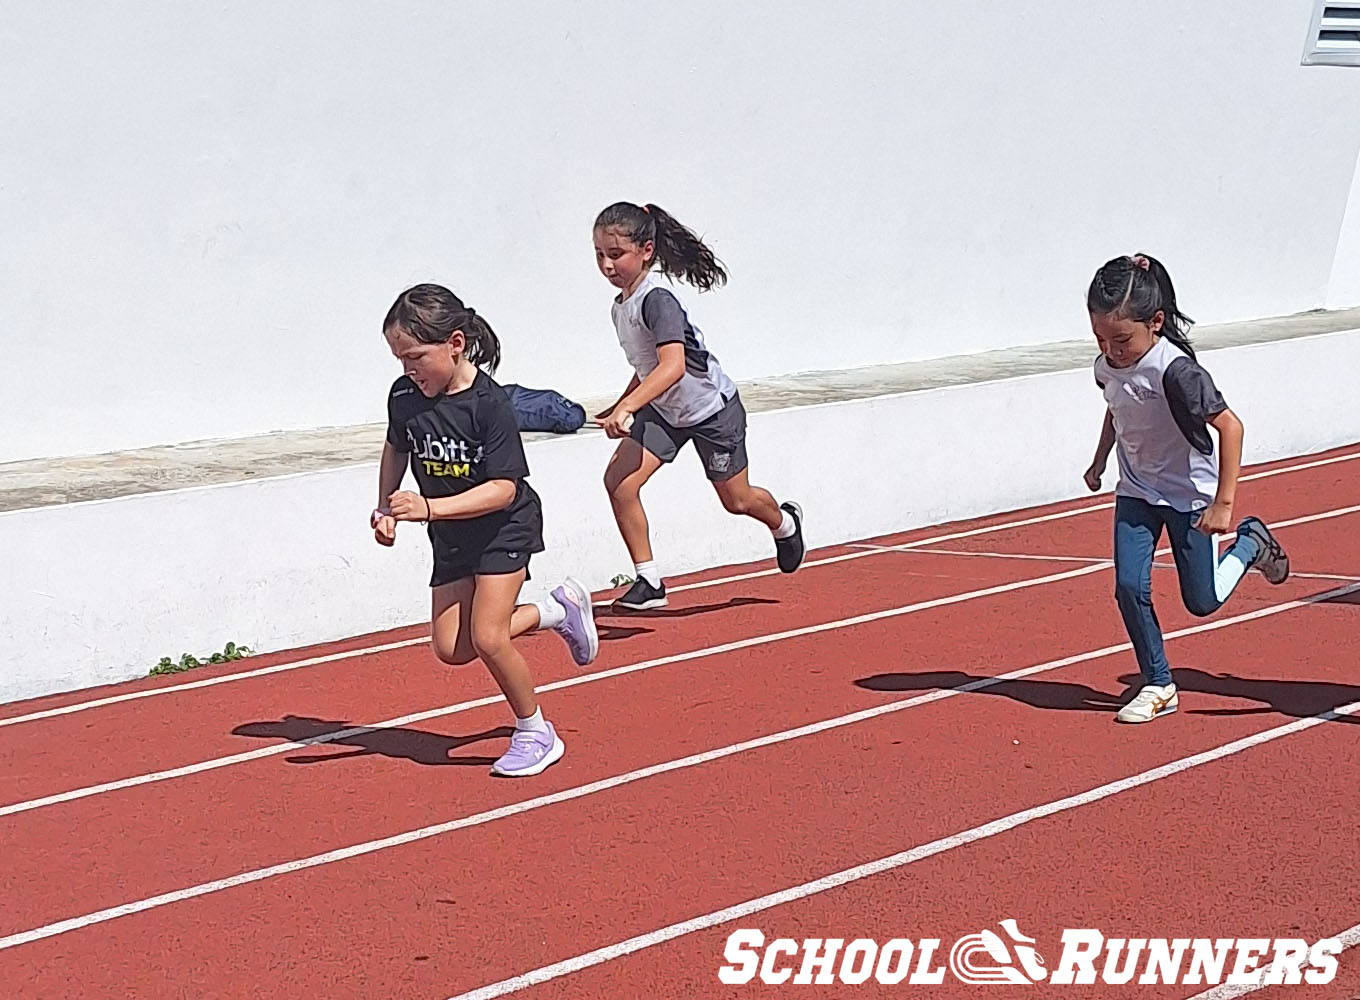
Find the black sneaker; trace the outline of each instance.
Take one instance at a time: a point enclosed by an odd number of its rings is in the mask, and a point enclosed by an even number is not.
[[[663,607],[668,604],[664,582],[658,587],[653,587],[646,579],[639,577],[625,594],[613,602],[613,607],[633,611],[640,611]]]
[[[780,509],[789,513],[795,522],[796,530],[791,536],[783,539],[776,538],[777,559],[780,570],[784,573],[792,573],[798,569],[804,559],[805,551],[802,530],[802,509],[797,503],[787,502],[780,505]]]
[[[1255,517],[1246,517],[1239,526],[1238,535],[1252,538],[1259,544],[1260,550],[1252,566],[1260,571],[1270,584],[1278,585],[1284,583],[1289,574],[1289,560],[1287,554],[1263,521]]]

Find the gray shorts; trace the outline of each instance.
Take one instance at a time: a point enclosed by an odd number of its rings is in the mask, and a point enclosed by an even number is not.
[[[748,464],[746,445],[746,412],[738,394],[734,395],[718,413],[693,426],[676,427],[669,423],[649,404],[641,408],[635,415],[630,437],[664,463],[672,462],[686,443],[692,440],[705,468],[708,479],[715,482],[726,481],[744,471]]]

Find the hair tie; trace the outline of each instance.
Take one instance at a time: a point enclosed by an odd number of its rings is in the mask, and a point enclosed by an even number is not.
[[[1140,254],[1133,257],[1132,260],[1134,266],[1145,271],[1150,271],[1150,260],[1145,256]]]
[[[465,307],[465,311],[469,319],[476,317],[476,313],[474,308],[470,307]]]
[[[642,211],[646,214],[650,214],[649,209],[646,205],[642,205],[644,206],[640,206]]]

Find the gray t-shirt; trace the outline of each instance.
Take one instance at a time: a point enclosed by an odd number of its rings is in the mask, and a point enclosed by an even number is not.
[[[1216,446],[1206,422],[1229,407],[1207,371],[1164,336],[1132,368],[1113,368],[1102,355],[1095,361],[1094,372],[1097,385],[1101,388],[1114,421],[1120,479],[1115,494],[1134,497],[1185,512],[1199,510],[1212,503],[1218,487]]]
[[[735,386],[706,346],[701,332],[693,325],[678,298],[663,284],[654,271],[649,274],[627,300],[616,299],[612,308],[612,316],[620,344],[640,380],[646,378],[659,364],[658,347],[667,343],[680,343],[684,346],[686,366],[680,380],[655,399],[651,405],[667,422],[677,427],[694,426],[719,412],[736,393]]]

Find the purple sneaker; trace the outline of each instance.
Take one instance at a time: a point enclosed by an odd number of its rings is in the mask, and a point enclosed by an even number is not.
[[[576,664],[581,667],[590,664],[597,657],[599,641],[593,615],[593,605],[590,591],[575,578],[567,577],[562,585],[553,590],[552,595],[566,610],[565,620],[553,629],[566,643]]]
[[[557,735],[551,723],[546,723],[546,731],[516,729],[512,737],[510,747],[506,753],[492,765],[492,773],[503,776],[522,777],[537,775],[561,758],[566,746]]]

